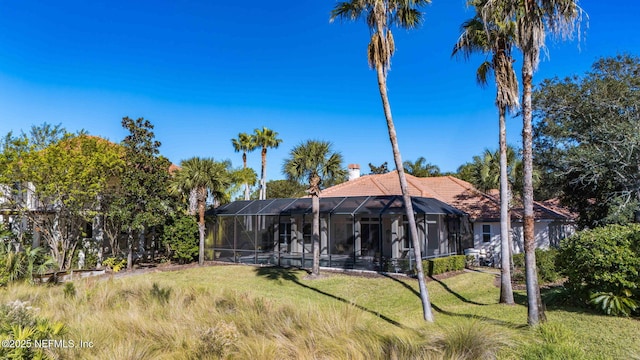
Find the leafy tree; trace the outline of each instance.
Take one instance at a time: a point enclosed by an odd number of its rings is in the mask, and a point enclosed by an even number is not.
[[[427,177],[440,176],[441,172],[438,166],[427,162],[427,160],[423,157],[419,157],[415,162],[407,161],[403,162],[404,171],[407,173],[417,177]]]
[[[381,166],[376,166],[371,163],[368,164],[370,171],[371,174],[384,174],[389,172],[388,165],[388,164],[389,163],[385,162],[380,165]]]
[[[268,199],[277,198],[297,198],[302,197],[306,195],[306,186],[303,185],[296,181],[290,180],[271,180],[267,183],[269,190]]]
[[[110,209],[109,216],[115,217],[119,220],[127,234],[127,269],[131,269],[133,265],[133,245],[134,233],[143,238],[146,229],[162,224],[171,211],[168,191],[169,179],[168,171],[170,164],[168,160],[160,155],[159,150],[161,143],[155,139],[151,122],[142,118],[134,120],[125,116],[122,120],[122,126],[130,133],[124,139],[121,144],[124,149],[124,157],[127,171],[124,171],[120,179],[121,193],[114,200]],[[139,246],[139,253],[144,250]]]
[[[493,72],[497,90],[495,102],[499,113],[499,173],[501,240],[501,286],[500,303],[515,304],[511,285],[510,263],[511,243],[509,217],[509,203],[510,199],[508,181],[508,152],[506,140],[506,125],[505,116],[509,110],[515,110],[518,106],[518,80],[512,65],[514,61],[511,54],[513,46],[515,33],[515,25],[513,21],[503,22],[488,15],[482,16],[482,9],[488,0],[472,0],[468,2],[476,8],[476,15],[462,25],[462,34],[454,47],[453,54],[461,52],[468,57],[475,52],[483,53],[491,56],[491,60],[485,60],[477,70],[477,82],[483,86],[487,84],[489,72]]]
[[[206,208],[206,201],[210,194],[216,202],[226,198],[226,191],[231,185],[233,180],[230,171],[231,162],[218,162],[210,158],[204,158],[194,157],[181,162],[181,168],[175,172],[172,181],[171,188],[174,193],[189,194],[195,190],[197,204],[199,239],[199,264],[204,265],[205,212]]]
[[[532,98],[533,74],[539,63],[540,50],[544,47],[546,32],[557,33],[568,35],[572,34],[581,10],[577,4],[577,0],[526,0],[522,1],[508,0],[495,0],[487,2],[482,11],[483,16],[486,20],[507,23],[512,21],[516,24],[515,31],[515,44],[521,50],[523,57],[522,73],[523,95],[522,107],[523,125],[523,175],[524,241],[526,265],[526,281],[528,304],[528,324],[533,326],[546,320],[542,304],[538,282],[535,257],[535,249],[533,199],[532,114]]]
[[[180,263],[187,263],[192,261],[199,252],[198,234],[199,230],[198,224],[195,220],[193,216],[175,215],[168,220],[163,230],[162,240],[169,250],[173,258]]]
[[[232,144],[236,152],[242,152],[243,169],[247,169],[247,152],[251,152],[257,147],[256,140],[255,136],[245,133],[239,133],[237,138],[232,139]],[[253,182],[249,182],[250,177],[247,174],[247,182],[244,183],[245,187],[244,196],[244,200],[249,200],[250,196],[250,185],[253,186],[255,182],[255,178]]]
[[[313,259],[312,276],[319,276],[320,245],[319,194],[321,190],[323,180],[326,179],[334,178],[338,175],[346,173],[342,166],[342,156],[337,152],[332,151],[330,142],[310,140],[293,148],[290,153],[289,158],[285,160],[283,167],[283,172],[287,175],[290,180],[299,181],[303,179],[307,179],[309,186],[307,192],[312,196],[312,212],[313,216],[312,225],[313,255]]]
[[[74,252],[82,236],[86,223],[91,222],[99,212],[99,199],[105,190],[110,179],[119,175],[123,167],[120,150],[116,145],[98,137],[83,135],[73,135],[67,133],[59,140],[41,149],[44,145],[42,138],[33,145],[29,145],[28,152],[23,152],[18,163],[14,164],[16,171],[15,183],[22,185],[24,189],[17,189],[24,194],[13,198],[19,202],[15,204],[37,229],[46,242],[52,255],[61,269],[68,268]]]
[[[268,148],[277,148],[282,141],[282,139],[277,138],[278,133],[270,129],[264,127],[261,129],[255,129],[253,137],[255,146],[261,148],[261,171],[260,190],[260,194],[259,199],[262,200],[266,199],[266,157]]]
[[[614,57],[600,59],[594,63],[592,70],[580,77],[576,76],[561,80],[556,78],[543,81],[534,94],[533,98],[536,118],[535,139],[536,163],[543,175],[544,187],[559,189],[563,202],[580,212],[581,226],[591,227],[612,223],[626,223],[633,220],[640,201],[640,137],[638,131],[640,116],[637,105],[640,101],[640,81],[638,75],[640,71],[640,58],[636,56],[619,55]]]
[[[407,1],[387,0],[353,0],[338,3],[331,13],[331,22],[337,18],[354,21],[364,16],[371,35],[367,51],[369,66],[376,71],[380,95],[389,135],[406,211],[411,236],[413,240],[414,255],[417,260],[422,258],[413,208],[404,171],[402,159],[398,144],[397,137],[387,93],[386,81],[391,59],[395,49],[391,26],[395,25],[403,28],[410,29],[417,27],[422,19],[421,7],[426,5],[431,1],[425,0]],[[433,316],[421,261],[416,261],[416,268],[418,275],[421,298],[425,320],[432,322]]]

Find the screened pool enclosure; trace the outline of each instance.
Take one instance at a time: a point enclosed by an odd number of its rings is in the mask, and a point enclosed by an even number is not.
[[[283,199],[236,201],[208,212],[206,255],[208,260],[242,263],[267,264],[286,266],[312,267],[312,214],[310,198],[293,199]],[[320,198],[320,265],[324,267],[382,271],[403,272],[411,270],[415,263],[402,196],[363,196],[350,197]],[[464,213],[436,199],[419,197],[412,197],[423,259],[461,253],[461,219]]]

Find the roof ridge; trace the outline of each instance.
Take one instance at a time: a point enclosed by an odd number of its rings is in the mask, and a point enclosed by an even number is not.
[[[560,216],[570,219],[571,217],[565,214],[563,214],[545,205],[541,202],[537,201],[534,200],[534,205],[538,205],[538,206],[543,208],[546,211],[548,211]]]
[[[410,174],[405,174],[405,177],[407,181],[407,183],[409,183],[418,190],[421,196],[425,196],[431,195],[434,193],[430,187],[428,191],[424,191],[423,186],[419,186],[421,185],[425,185],[426,184],[421,184],[421,182],[419,178]],[[416,184],[416,180],[419,182],[417,186]]]
[[[374,174],[379,176],[373,176],[371,179],[373,183],[378,189],[384,193],[393,193],[392,189],[390,189],[385,186],[376,179],[376,177],[385,177],[385,176],[393,174],[393,172],[387,172],[389,173],[381,174]]]
[[[326,190],[330,190],[334,191],[334,189],[339,189],[348,185],[363,181],[362,179],[364,179],[369,176],[368,175],[364,175],[352,180],[348,180],[338,184],[329,187],[322,190],[321,189],[321,193],[325,192]]]

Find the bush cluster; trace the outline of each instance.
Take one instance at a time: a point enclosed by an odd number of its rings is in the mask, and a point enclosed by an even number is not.
[[[423,260],[423,268],[426,275],[431,276],[453,271],[459,271],[464,269],[466,264],[466,257],[463,255],[455,255],[451,256],[426,260]]]
[[[561,244],[557,259],[558,266],[567,277],[566,288],[585,302],[589,302],[606,313],[617,315],[628,315],[635,310],[637,311],[640,304],[640,225],[635,223],[630,225],[609,225],[605,227],[582,231],[564,240]]]
[[[45,348],[39,348],[35,345],[35,341],[40,341],[52,339],[58,339],[66,334],[66,329],[63,323],[59,322],[53,322],[46,318],[40,317],[36,314],[38,310],[32,307],[26,302],[18,300],[5,304],[0,304],[0,339],[10,342],[0,347],[0,358],[21,360],[32,359],[55,359]],[[10,346],[16,341],[24,346]]]
[[[539,283],[544,283],[555,282],[561,277],[556,265],[556,259],[558,251],[554,249],[542,250],[544,249],[535,249],[536,261],[536,267],[538,271],[538,279]],[[525,266],[525,254],[523,253],[513,255],[513,263],[517,274],[524,274]],[[514,279],[518,279],[520,277],[514,274]]]
[[[199,249],[199,242],[198,225],[194,217],[190,216],[176,216],[170,220],[164,229],[164,233],[162,237],[163,243],[167,246],[170,251],[172,258],[182,264],[191,262],[197,257]]]

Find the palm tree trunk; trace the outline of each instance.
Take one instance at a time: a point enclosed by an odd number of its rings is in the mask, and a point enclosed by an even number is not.
[[[506,123],[505,118],[506,108],[503,106],[499,106],[499,135],[500,157],[500,218],[501,240],[501,289],[499,303],[514,304],[514,300],[511,279],[510,259],[511,257],[510,245],[509,216],[509,196],[508,192],[507,163]]]
[[[319,276],[319,260],[320,256],[319,227],[319,197],[317,192],[312,194],[312,235],[313,257],[312,276]]]
[[[528,304],[528,323],[531,327],[539,323],[546,321],[541,299],[537,275],[535,252],[534,222],[533,199],[533,188],[532,175],[533,171],[532,158],[532,91],[533,63],[531,57],[525,54],[523,58],[523,66],[522,70],[523,84],[523,166],[524,179],[523,194],[524,218],[524,239],[525,261],[526,284]]]
[[[260,190],[259,199],[261,200],[265,200],[266,198],[266,183],[265,179],[266,175],[266,157],[267,151],[266,147],[262,147],[261,158],[261,173]]]
[[[243,184],[245,185],[244,200],[249,200],[250,198],[250,188],[248,183]],[[243,162],[243,169],[246,169],[247,165],[247,157],[246,152],[247,151],[243,152],[243,158],[242,156]]]
[[[401,155],[398,144],[397,138],[387,94],[386,83],[386,76],[384,72],[382,64],[378,63],[376,67],[379,90],[382,102],[384,112],[387,123],[390,141],[392,146],[395,164],[397,169],[408,221],[414,249],[414,256],[416,260],[416,270],[417,272],[423,311],[424,320],[433,322],[434,320],[423,270],[422,263],[421,248],[416,226],[414,213],[405,175]],[[382,29],[378,29],[382,35]]]
[[[200,266],[204,265],[204,244],[205,222],[205,210],[206,192],[206,188],[198,189],[198,204],[199,220],[198,224],[199,236],[199,264]]]

